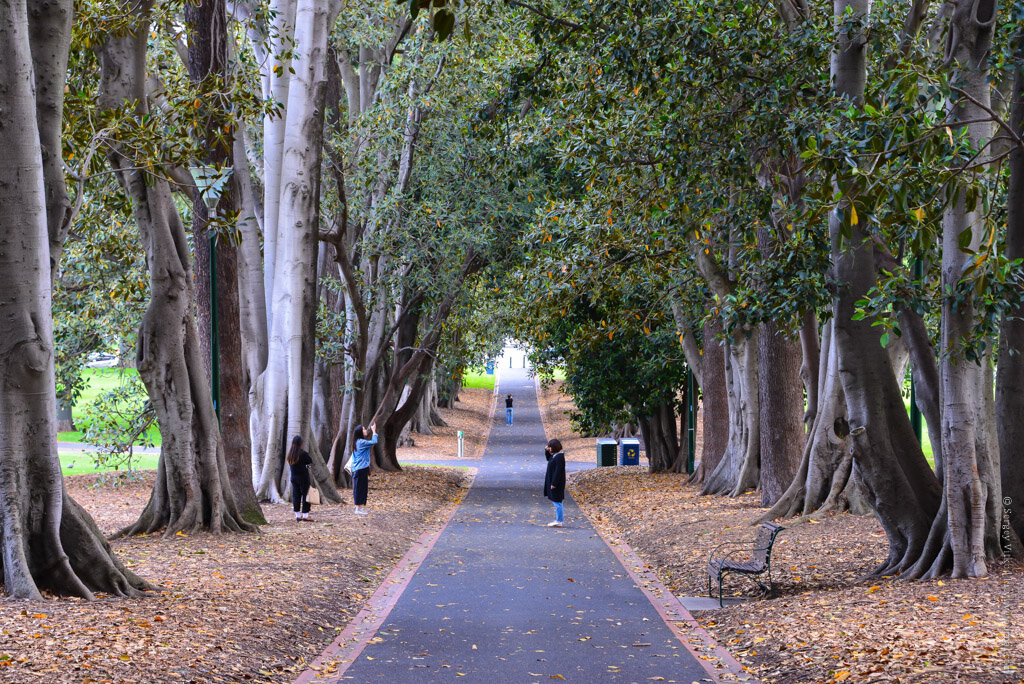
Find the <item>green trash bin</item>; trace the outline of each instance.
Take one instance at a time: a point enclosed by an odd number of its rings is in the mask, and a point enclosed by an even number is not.
[[[615,466],[617,459],[617,443],[615,439],[597,439],[597,464],[599,467],[604,466]]]

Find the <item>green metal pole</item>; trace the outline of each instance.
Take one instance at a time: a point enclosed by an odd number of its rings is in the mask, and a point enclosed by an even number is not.
[[[695,465],[695,453],[696,449],[695,440],[695,427],[696,421],[697,399],[696,394],[697,390],[694,376],[692,370],[687,368],[687,473],[693,473]]]
[[[220,420],[219,390],[219,357],[217,295],[216,264],[216,235],[210,234],[210,313],[211,323],[210,327],[211,343],[211,380],[212,398],[218,421]]]

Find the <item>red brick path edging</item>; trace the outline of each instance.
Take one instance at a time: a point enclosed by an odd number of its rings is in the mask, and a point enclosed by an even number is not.
[[[698,661],[715,683],[729,683],[758,684],[758,680],[706,631],[674,595],[626,542],[612,537],[599,527],[587,512],[580,508],[601,538],[617,558],[635,583],[642,591],[670,629],[685,647]]]
[[[465,494],[458,499],[450,502],[441,509],[439,517],[440,524],[422,534],[389,574],[354,619],[296,680],[294,684],[307,684],[313,682],[337,682],[373,638],[388,616],[409,583],[453,517]],[[471,472],[468,490],[476,473],[474,468]]]
[[[364,607],[349,624],[295,681],[295,684],[308,684],[312,682],[337,682],[370,642],[386,619],[422,563],[450,522],[464,497],[464,492],[462,497],[449,503],[441,509],[439,517],[440,525],[423,533],[416,541],[370,598]],[[492,401],[487,422],[487,432],[484,438],[481,454],[485,453],[494,418],[496,401]],[[473,468],[466,491],[470,490],[477,471]]]

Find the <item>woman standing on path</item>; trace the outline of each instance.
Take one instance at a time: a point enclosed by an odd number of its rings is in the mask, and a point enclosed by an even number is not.
[[[301,436],[294,436],[286,460],[290,468],[290,479],[291,483],[293,508],[296,521],[303,520],[310,520],[310,504],[307,498],[310,486],[309,467],[312,463],[311,458],[307,452],[302,449],[303,443]]]
[[[550,439],[545,448],[545,454],[547,461],[547,466],[544,489],[545,496],[551,500],[555,510],[556,519],[546,525],[549,527],[561,527],[564,519],[563,506],[566,479],[565,460],[562,445],[558,439]]]
[[[513,425],[513,398],[512,394],[508,394],[505,401],[506,405],[506,425],[511,426]]]
[[[375,429],[375,424],[371,424],[369,428],[369,439],[366,435],[362,426],[357,426],[354,431],[354,439],[356,447],[349,464],[350,469],[353,479],[353,491],[355,507],[354,513],[358,515],[369,515],[365,508],[368,490],[368,476],[370,464],[370,454],[373,447],[379,441]]]

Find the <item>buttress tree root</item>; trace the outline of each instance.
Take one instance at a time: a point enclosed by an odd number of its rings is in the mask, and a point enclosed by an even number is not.
[[[44,3],[15,0],[0,7],[0,54],[4,54],[4,67],[0,72],[0,90],[4,95],[4,119],[0,129],[0,144],[4,157],[0,195],[0,300],[0,492],[0,577],[10,598],[41,600],[43,591],[90,598],[97,592],[133,597],[153,587],[121,565],[90,516],[66,494],[57,452],[55,375],[51,297],[51,266],[57,264],[66,234],[68,214],[60,148],[61,110],[70,33],[72,3],[66,0]]]
[[[148,159],[133,157],[132,145],[108,143],[107,160],[131,203],[146,254],[152,296],[139,330],[136,364],[156,413],[163,440],[155,488],[138,522],[120,531],[119,535],[155,532],[163,528],[168,536],[182,530],[203,529],[213,532],[254,531],[258,528],[244,520],[236,504],[226,466],[220,433],[211,398],[210,381],[202,360],[193,310],[194,290],[186,231],[173,201],[168,180],[150,173]],[[122,35],[111,35],[98,50],[101,70],[99,105],[107,111],[131,106],[136,117],[148,114],[145,60],[151,2],[142,2],[136,27]]]

